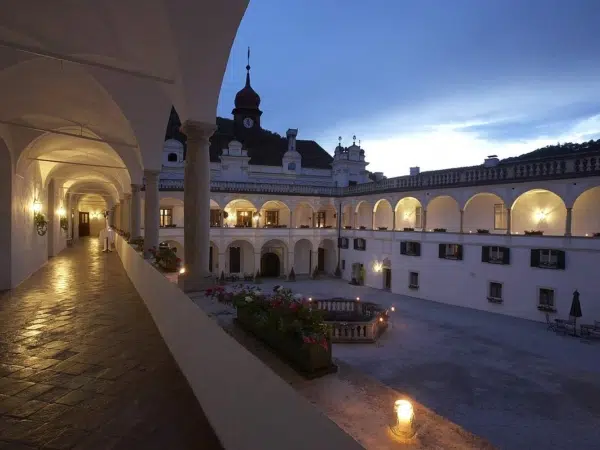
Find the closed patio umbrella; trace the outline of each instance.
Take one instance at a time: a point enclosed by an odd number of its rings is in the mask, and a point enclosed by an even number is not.
[[[576,289],[573,294],[573,297],[571,306],[569,316],[574,318],[574,335],[576,335],[576,322],[577,318],[581,317],[582,315],[581,307],[579,298],[580,294]]]

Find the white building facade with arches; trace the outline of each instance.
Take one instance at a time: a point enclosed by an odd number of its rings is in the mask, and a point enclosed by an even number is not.
[[[577,156],[501,163],[423,173],[342,187],[291,185],[282,180],[274,183],[212,181],[210,216],[211,232],[210,268],[215,275],[263,273],[267,276],[287,277],[293,266],[296,275],[311,275],[315,270],[373,287],[415,297],[536,320],[546,320],[546,314],[567,317],[573,291],[578,290],[587,317],[600,318],[600,279],[594,275],[600,265],[600,155],[582,154]],[[170,183],[161,193],[161,209],[168,212],[170,223],[159,231],[162,240],[183,246],[183,193]],[[218,163],[212,163],[212,173],[219,173]],[[360,265],[364,268],[364,280],[360,279]]]

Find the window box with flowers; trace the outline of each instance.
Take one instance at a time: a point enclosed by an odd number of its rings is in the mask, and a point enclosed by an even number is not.
[[[276,286],[272,294],[268,295],[257,288],[245,286],[229,293],[220,285],[207,290],[205,294],[222,302],[231,304],[236,308],[237,314],[236,323],[243,329],[252,334],[275,351],[278,356],[285,360],[300,373],[310,379],[338,371],[332,361],[332,356],[330,327],[326,324],[320,311],[314,308],[308,300],[299,295],[293,295],[291,290]]]
[[[179,270],[181,264],[181,260],[176,254],[176,248],[167,247],[159,246],[159,248],[157,249],[153,247],[150,251],[155,260],[155,264],[165,271],[168,272],[175,272]]]

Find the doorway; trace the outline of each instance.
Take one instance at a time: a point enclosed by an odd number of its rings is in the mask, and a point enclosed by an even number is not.
[[[280,260],[278,255],[272,252],[268,252],[263,254],[261,258],[261,275],[264,277],[280,277]]]
[[[383,272],[384,288],[386,290],[391,290],[391,269],[389,268],[383,268]]]
[[[91,235],[90,234],[89,213],[87,212],[79,212],[79,237],[83,237]]]
[[[241,247],[230,247],[229,273],[241,273]]]
[[[317,264],[319,273],[320,272],[325,272],[325,249],[323,248],[318,248],[318,264]]]

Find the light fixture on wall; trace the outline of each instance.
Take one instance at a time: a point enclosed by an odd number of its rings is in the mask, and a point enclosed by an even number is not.
[[[40,201],[36,199],[33,203],[32,208],[34,212],[34,224],[36,231],[39,236],[43,236],[47,233],[48,222],[42,212],[42,205]]]
[[[373,270],[375,273],[379,273],[382,272],[383,268],[383,263],[378,261],[377,261],[373,263]]]
[[[57,210],[60,219],[59,221],[61,229],[66,232],[67,230],[68,232],[68,220],[66,216],[66,212],[65,208],[62,206]]]
[[[538,223],[546,220],[548,216],[548,214],[546,211],[542,210],[539,210],[535,212],[534,216]]]

